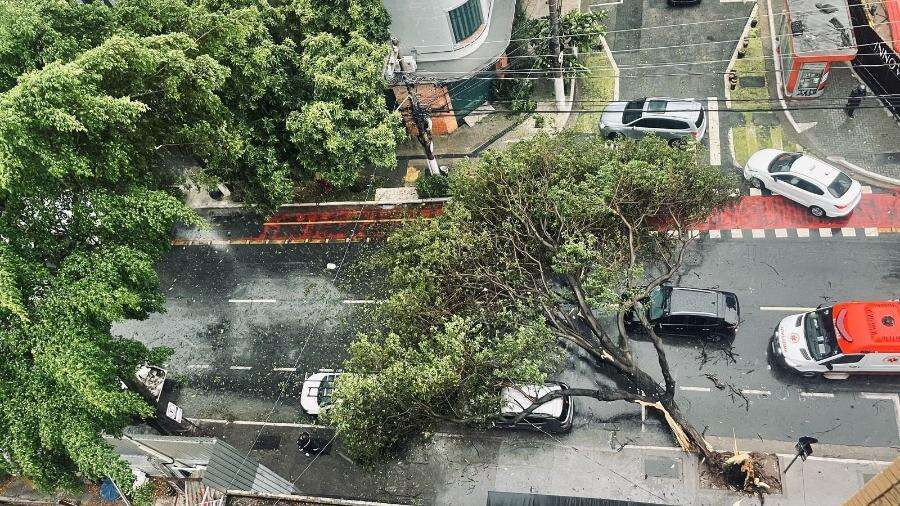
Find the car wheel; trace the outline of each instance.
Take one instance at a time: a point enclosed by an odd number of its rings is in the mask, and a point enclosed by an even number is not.
[[[611,132],[606,135],[606,139],[612,141],[616,140],[621,136],[617,133],[615,132]]]
[[[676,147],[683,147],[686,143],[686,142],[685,138],[673,138],[668,141],[669,146]]]
[[[810,208],[809,206],[809,211],[813,216],[818,218],[825,217],[825,212],[821,207],[815,206],[811,206]]]
[[[813,372],[805,372],[801,373],[801,376],[805,378],[813,378],[817,376],[817,373]]]
[[[761,190],[767,189],[764,183],[759,179],[753,176],[750,180],[750,184],[755,188]]]

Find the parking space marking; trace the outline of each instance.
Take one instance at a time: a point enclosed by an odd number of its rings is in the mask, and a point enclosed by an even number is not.
[[[765,230],[763,229],[752,229],[751,232],[753,238],[765,238]]]
[[[817,308],[801,307],[796,307],[774,306],[761,306],[759,309],[762,311],[767,311],[790,312],[797,311],[802,312],[806,312],[815,310]]]
[[[762,191],[759,189],[751,187],[749,191],[749,195],[752,196],[762,196]]]
[[[835,397],[833,393],[817,392],[807,392],[801,391],[800,394],[801,397],[812,397],[831,398]]]
[[[248,370],[252,369],[252,366],[230,366],[229,369],[234,370]]]
[[[786,238],[787,236],[787,229],[780,228],[776,228],[775,230],[774,228],[775,237],[778,238]]]
[[[888,400],[893,402],[895,416],[898,432],[898,437],[900,437],[900,394],[894,393],[868,393],[864,392],[859,395],[863,398],[874,400]]]
[[[718,97],[708,97],[707,115],[708,117],[708,131],[709,145],[710,165],[715,166],[721,165],[721,150],[719,126],[718,103]]]
[[[767,390],[742,389],[741,392],[745,394],[752,395],[757,395],[770,396],[771,392]]]
[[[879,236],[878,228],[874,227],[868,227],[863,230],[866,237],[875,237]]]
[[[807,228],[797,228],[796,230],[798,237],[803,238],[808,238],[810,235],[810,230]]]
[[[272,369],[274,370],[272,371],[291,372],[296,372],[298,368],[292,367],[276,367]]]
[[[732,239],[742,239],[743,237],[742,230],[740,229],[731,229],[730,231]]]
[[[278,301],[274,299],[229,299],[228,302],[231,303],[275,303]]]
[[[685,391],[711,392],[711,389],[708,387],[702,387],[686,386],[682,386],[678,389]]]
[[[830,228],[820,228],[818,229],[820,237],[832,237],[832,232]]]
[[[844,227],[840,229],[841,231],[842,236],[847,237],[854,237],[856,236],[856,232],[855,228],[849,227]]]
[[[709,230],[709,237],[712,239],[719,239],[721,238],[721,234],[720,230]]]

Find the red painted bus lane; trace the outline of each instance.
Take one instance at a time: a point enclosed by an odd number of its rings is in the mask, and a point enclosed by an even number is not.
[[[807,209],[780,196],[744,196],[735,204],[715,213],[707,220],[690,228],[701,231],[735,229],[829,228],[900,228],[900,193],[886,193],[884,194],[864,194],[858,206],[850,215],[840,218],[817,218],[811,215]]]

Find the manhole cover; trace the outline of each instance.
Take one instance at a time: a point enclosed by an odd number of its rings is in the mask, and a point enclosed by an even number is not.
[[[744,87],[753,88],[758,88],[765,87],[765,78],[762,76],[747,76],[738,78],[740,86]]]
[[[273,434],[263,434],[258,437],[253,446],[253,450],[262,450],[266,451],[271,450],[277,450],[280,446],[280,436]]]
[[[681,459],[677,458],[659,457],[649,457],[644,459],[645,477],[669,478],[682,479]]]

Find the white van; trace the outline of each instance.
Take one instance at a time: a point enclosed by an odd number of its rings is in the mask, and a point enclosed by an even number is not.
[[[851,374],[900,374],[900,301],[881,301],[861,302],[856,301],[840,303],[805,313],[788,316],[779,323],[771,342],[773,354],[780,364],[807,377],[821,374],[830,379],[846,379]]]

